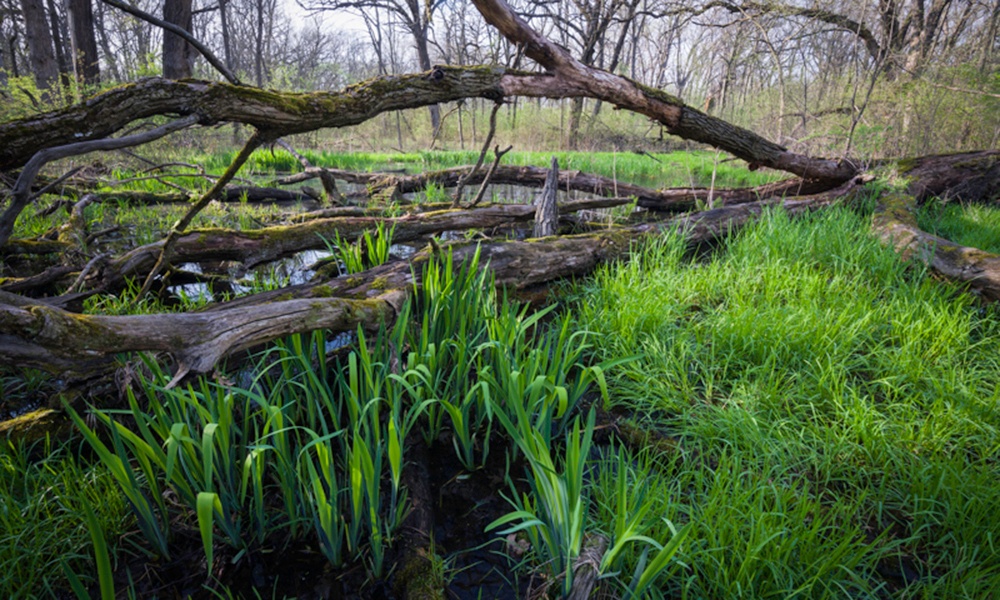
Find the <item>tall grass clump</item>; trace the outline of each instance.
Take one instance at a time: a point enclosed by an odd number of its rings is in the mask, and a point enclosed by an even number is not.
[[[169,557],[176,510],[163,503],[164,491],[170,489],[184,508],[180,513],[198,526],[210,567],[217,544],[228,545],[233,556],[274,543],[274,533],[284,531],[291,540],[312,537],[332,564],[340,566],[353,560],[364,560],[374,577],[385,575],[384,555],[405,514],[405,493],[400,487],[402,443],[420,408],[404,407],[401,388],[390,383],[386,350],[380,343],[371,348],[361,333],[358,350],[348,355],[345,373],[333,375],[326,372],[326,341],[321,331],[308,336],[294,336],[261,354],[252,371],[257,373],[242,387],[201,380],[182,389],[167,389],[168,375],[149,362],[154,375],[146,384],[142,402],[130,391],[128,419],[117,418],[109,411],[91,411],[111,436],[110,446],[74,412],[73,420],[114,476],[130,504],[151,552]],[[400,342],[400,326],[382,336]],[[383,495],[382,480],[391,480],[387,496]]]
[[[640,350],[643,357],[620,368],[609,383],[611,395],[623,410],[635,411],[649,429],[678,440],[678,456],[659,474],[679,491],[666,510],[693,525],[679,557],[690,569],[669,589],[695,597],[769,596],[838,597],[990,597],[1000,586],[1000,566],[991,558],[1000,527],[991,515],[1000,510],[1000,473],[994,458],[1000,446],[999,371],[1000,321],[996,308],[978,306],[974,298],[931,277],[923,267],[905,262],[870,237],[866,219],[842,207],[791,221],[782,211],[768,213],[702,260],[690,259],[681,236],[667,236],[648,245],[627,264],[606,267],[581,288],[577,327],[593,330],[598,360]]]

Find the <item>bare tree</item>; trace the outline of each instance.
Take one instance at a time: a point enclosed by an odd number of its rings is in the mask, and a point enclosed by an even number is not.
[[[429,33],[435,12],[444,2],[444,0],[297,0],[304,8],[317,11],[352,11],[362,14],[379,9],[387,10],[396,17],[412,37],[420,69],[426,71],[431,69],[432,65],[429,48]],[[440,109],[436,104],[428,107],[432,128],[436,134],[440,126]]]

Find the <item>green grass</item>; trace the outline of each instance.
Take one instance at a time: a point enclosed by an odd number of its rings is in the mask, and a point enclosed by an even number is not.
[[[1000,210],[994,206],[978,204],[960,204],[956,203],[940,204],[931,203],[923,207],[917,212],[918,224],[924,230],[962,245],[973,247],[992,253],[1000,253]]]
[[[41,443],[32,448],[15,446],[5,441],[0,446],[0,597],[21,598],[51,595],[57,590],[68,588],[66,571],[78,574],[85,584],[94,584],[98,578],[92,537],[85,518],[86,507],[93,509],[95,522],[114,540],[131,524],[125,499],[120,495],[108,471],[101,464],[88,465],[75,458],[75,448],[68,445],[57,446]]]
[[[834,209],[794,222],[778,211],[727,242],[704,262],[689,262],[682,240],[670,236],[643,249],[630,264],[607,267],[580,289],[578,327],[597,331],[598,359],[642,350],[644,357],[619,369],[610,390],[617,403],[681,444],[678,455],[666,458],[653,484],[673,490],[660,511],[694,527],[678,558],[690,567],[671,581],[669,591],[693,597],[993,597],[1000,589],[1000,562],[993,557],[1000,530],[1000,471],[998,465],[1000,314],[928,276],[921,268],[907,265],[868,236],[866,219],[844,209]],[[908,585],[880,574],[878,569],[901,572],[900,565],[920,577]]]

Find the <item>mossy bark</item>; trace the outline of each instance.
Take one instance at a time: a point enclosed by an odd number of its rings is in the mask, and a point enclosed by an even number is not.
[[[250,125],[274,138],[330,127],[334,128],[358,124],[386,111],[413,108],[472,97],[499,98],[502,94],[499,85],[504,69],[489,67],[467,68],[437,67],[434,78],[427,73],[380,77],[348,87],[341,91],[301,93],[282,92],[216,82],[151,78],[113,88],[83,102],[60,110],[10,122],[0,125],[0,169],[6,170],[21,166],[40,150],[69,143],[106,138],[136,120],[159,115],[198,115],[204,125],[232,122]]]
[[[1000,300],[1000,256],[975,248],[963,246],[923,231],[918,226],[914,213],[917,203],[916,197],[910,193],[888,192],[881,197],[873,219],[873,229],[883,242],[896,248],[905,258],[924,262],[935,272],[949,280],[965,285],[975,292],[992,301]]]

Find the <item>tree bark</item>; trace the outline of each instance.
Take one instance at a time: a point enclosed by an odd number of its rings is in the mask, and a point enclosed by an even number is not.
[[[183,38],[169,31],[163,31],[163,54],[162,58],[163,76],[168,79],[186,79],[192,76],[195,51]],[[192,28],[192,0],[165,0],[163,16],[164,21],[178,26],[185,30],[190,32]]]
[[[992,301],[1000,300],[1000,256],[986,252],[976,248],[966,247],[920,230],[913,212],[917,204],[914,195],[894,192],[883,195],[873,218],[873,230],[885,243],[894,247],[907,259],[918,260],[926,264],[935,272],[947,279],[964,285]]]
[[[73,67],[77,81],[86,85],[98,84],[100,80],[100,69],[95,30],[93,11],[91,0],[67,0],[67,7],[71,27],[70,31],[73,54]]]
[[[979,202],[1000,199],[1000,151],[988,151],[926,156],[914,159],[905,159],[898,161],[897,166],[901,176],[910,179],[909,191],[918,203],[930,197],[941,197],[947,200],[956,200],[968,202]]]
[[[556,205],[559,171],[557,157],[553,156],[551,160],[551,165],[545,183],[540,194],[535,200],[535,210],[533,235],[537,238],[555,235],[558,217]]]
[[[44,91],[51,89],[58,79],[58,69],[53,48],[53,43],[46,16],[46,11],[42,0],[21,0],[22,12],[25,23],[25,29],[29,52],[29,60],[38,88]]]
[[[67,60],[65,52],[63,28],[60,22],[58,11],[54,0],[47,0],[49,18],[58,71],[61,75],[63,85],[69,85],[69,79],[68,74],[70,73],[72,66]]]

